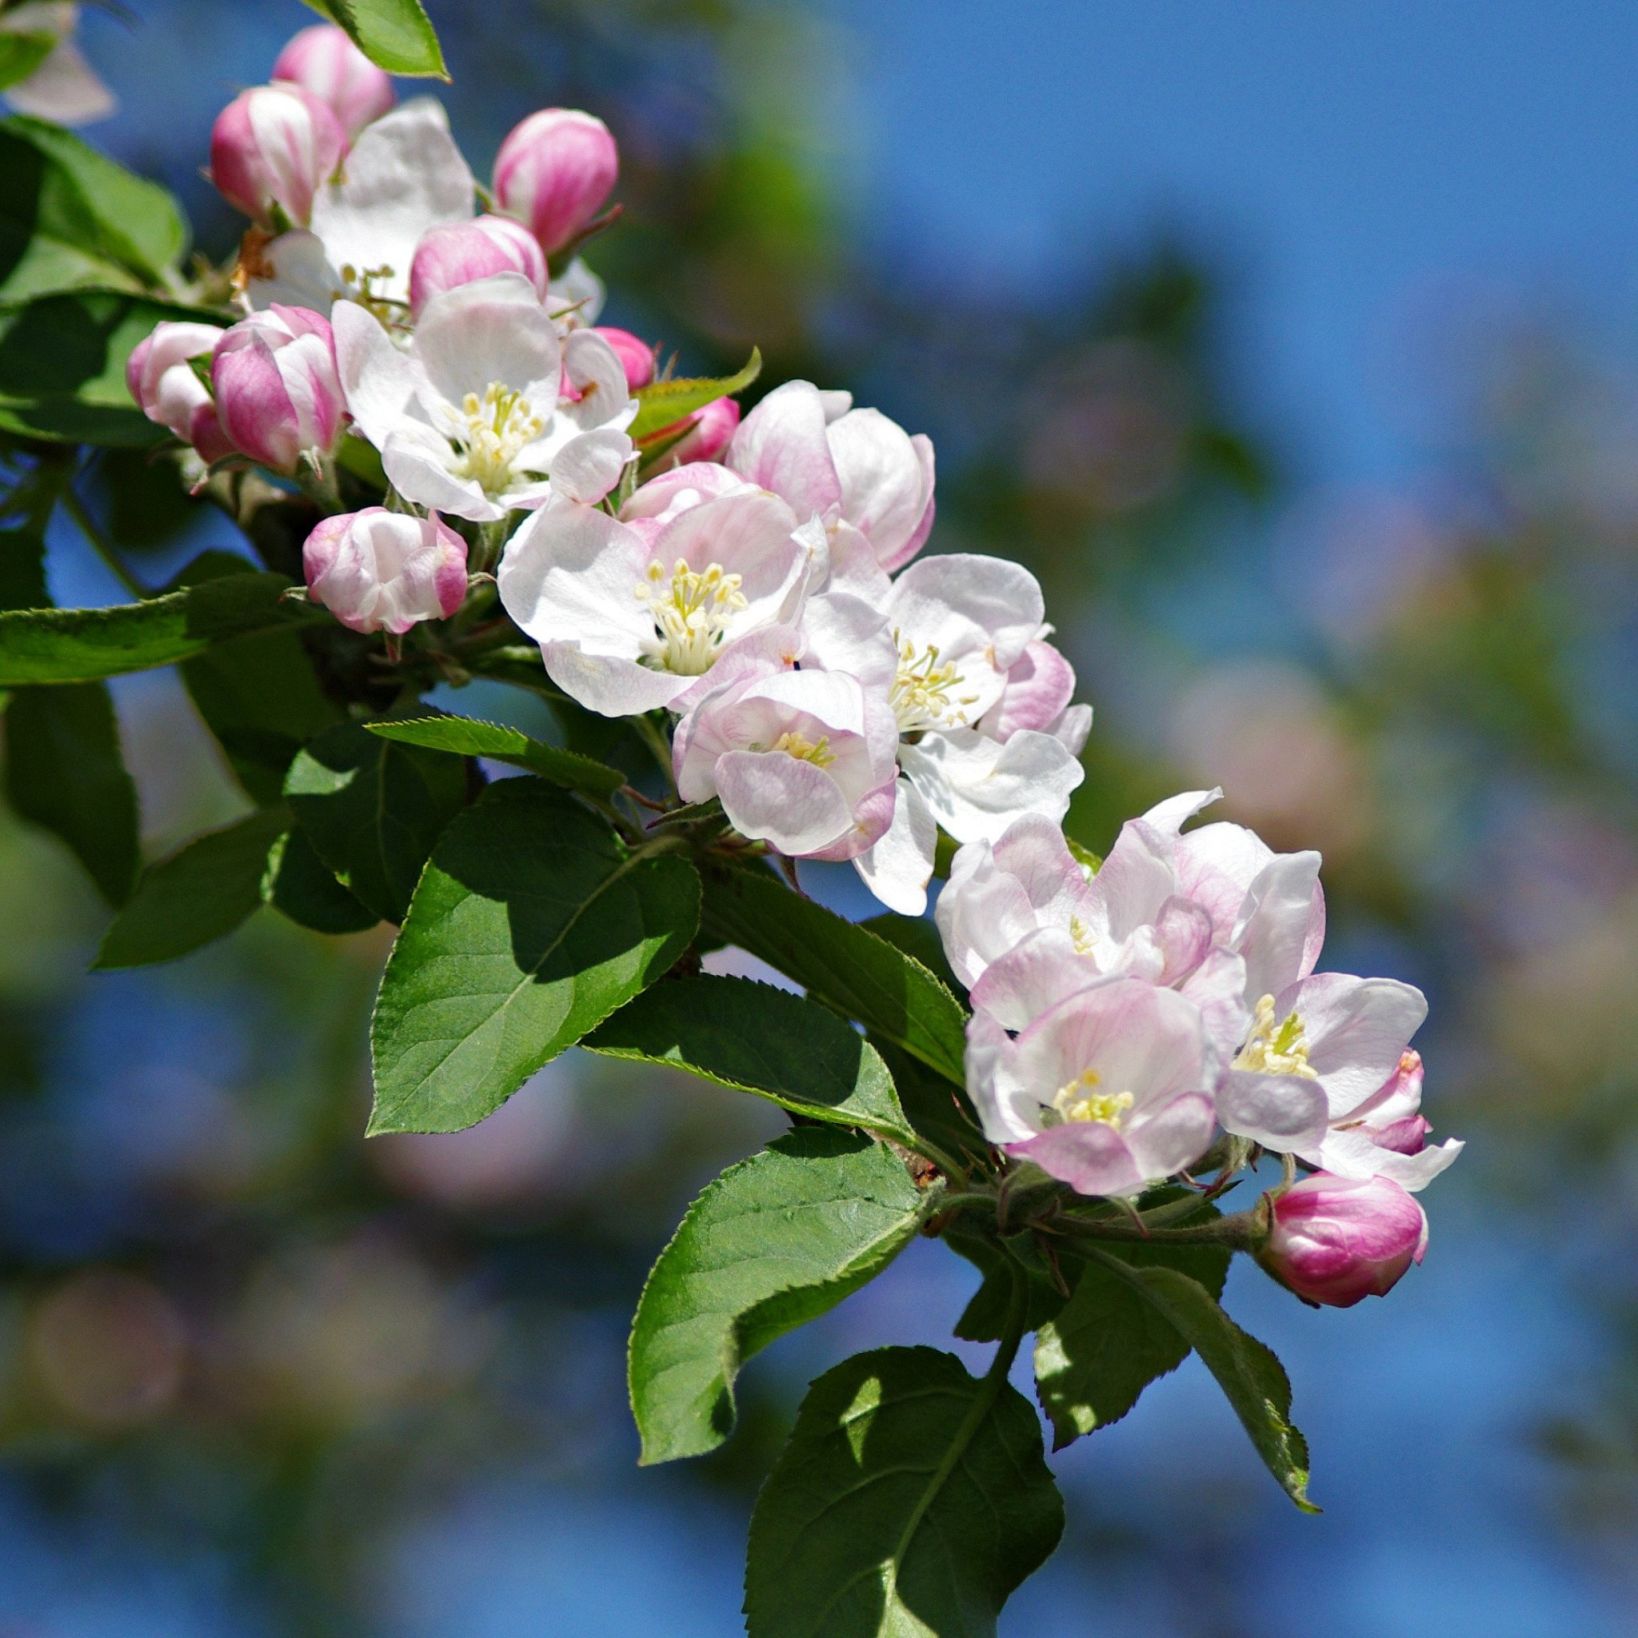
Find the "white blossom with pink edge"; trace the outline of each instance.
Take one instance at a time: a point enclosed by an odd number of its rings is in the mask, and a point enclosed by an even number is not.
[[[725,813],[741,836],[764,841],[791,858],[848,859],[872,843],[887,826],[892,812],[895,730],[890,713],[853,678],[839,673],[782,670],[769,673],[747,666],[748,673],[708,691],[678,725],[672,749],[678,794],[689,803],[719,797]],[[739,671],[731,657],[722,669]]]
[[[352,630],[368,633],[383,630],[399,636],[420,621],[451,616],[461,607],[467,588],[467,549],[464,540],[434,514],[424,518],[374,508],[325,518],[313,529],[303,548],[304,573],[310,596]]]
[[[723,458],[738,474],[784,497],[801,516],[815,515],[825,525],[830,542],[834,583],[873,597],[886,590],[886,576],[910,561],[926,542],[934,520],[935,459],[932,443],[925,435],[911,436],[878,410],[853,408],[848,392],[822,391],[807,381],[792,381],[770,392],[739,425]]]
[[[1027,1159],[1084,1195],[1128,1197],[1194,1163],[1210,1145],[1215,1125],[1213,1090],[1216,1061],[1197,1008],[1178,994],[1128,977],[1101,978],[1070,994],[1014,1038],[989,1014],[975,1013],[967,1028],[967,1087],[986,1135],[1012,1156]]]
[[[892,825],[879,843],[856,861],[860,874],[881,902],[904,914],[922,913],[940,826],[960,843],[999,835],[1018,815],[1034,811],[1059,825],[1083,773],[1074,753],[1058,736],[1022,726],[997,739],[977,726],[1004,698],[1012,669],[1045,629],[1040,587],[1028,570],[1006,560],[967,553],[921,559],[899,574],[878,604],[838,590],[814,599],[803,622],[808,644],[803,663],[850,673],[887,696],[899,725],[899,787]]]
[[[348,419],[329,321],[309,310],[277,306],[240,321],[220,337],[213,354],[212,382],[222,426],[235,447],[250,458],[281,473],[292,473],[303,456],[332,453]]]
[[[389,74],[367,58],[340,27],[319,23],[298,31],[281,50],[273,66],[271,80],[296,84],[324,102],[333,111],[349,139],[356,137],[363,127],[390,111],[397,99]]]
[[[537,242],[522,225],[504,216],[484,215],[468,221],[435,226],[422,235],[412,259],[409,288],[411,313],[418,318],[431,298],[462,285],[509,271],[525,277],[543,302],[548,294],[547,264]]]
[[[713,669],[742,645],[753,642],[775,667],[795,662],[801,641],[788,624],[799,614],[816,547],[802,538],[796,516],[779,497],[736,483],[726,492],[690,505],[687,485],[673,492],[678,509],[651,521],[625,522],[593,507],[556,501],[524,522],[505,549],[497,575],[501,600],[509,615],[541,648],[546,672],[560,688],[589,709],[614,718],[666,706],[680,712],[714,686]]]
[[[1436,1146],[1426,1142],[1432,1126],[1420,1113],[1423,1069],[1421,1054],[1407,1048],[1393,1074],[1377,1093],[1349,1112],[1333,1120],[1319,1141],[1298,1151],[1299,1158],[1337,1176],[1358,1179],[1383,1176],[1411,1193],[1417,1193],[1456,1160],[1465,1146],[1461,1140],[1451,1138]]]
[[[327,312],[338,299],[361,302],[386,323],[401,323],[408,314],[410,274],[416,248],[427,229],[472,218],[476,183],[451,134],[442,104],[420,97],[368,124],[352,147],[340,172],[317,191],[312,203],[310,226],[278,235],[245,257],[245,299],[252,309],[279,303]]]
[[[381,453],[386,474],[403,497],[480,523],[542,505],[549,494],[595,503],[615,485],[633,449],[625,430],[636,412],[620,363],[606,343],[587,330],[563,338],[528,280],[513,273],[460,285],[428,302],[407,348],[400,348],[372,315],[356,303],[337,303],[332,313],[342,384],[357,427]],[[574,399],[559,396],[566,381],[576,390]]]
[[[1412,1265],[1422,1262],[1428,1242],[1428,1224],[1422,1208],[1401,1186],[1385,1178],[1349,1179],[1317,1173],[1273,1197],[1271,1234],[1257,1256],[1263,1267],[1306,1302],[1348,1308],[1369,1295],[1385,1296]]]

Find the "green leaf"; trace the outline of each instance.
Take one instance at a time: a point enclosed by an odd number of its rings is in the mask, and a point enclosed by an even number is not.
[[[881,1056],[833,1012],[800,996],[745,978],[702,976],[659,983],[615,1013],[581,1044],[591,1051],[682,1068],[724,1086],[762,1096],[794,1112],[821,1121],[865,1128],[910,1146],[915,1143]]]
[[[285,797],[298,823],[319,856],[344,886],[380,917],[401,922],[426,862],[443,830],[465,806],[468,790],[464,763],[382,739],[358,723],[343,723],[321,734],[296,756],[285,779]]]
[[[936,1149],[943,1158],[981,1157],[989,1146],[979,1127],[965,1090],[879,1034],[871,1033],[867,1037],[881,1055],[890,1071],[902,1108],[918,1139],[914,1146],[930,1154]]]
[[[453,1131],[472,1125],[497,1108],[524,1080],[666,971],[686,948],[698,925],[699,882],[691,863],[676,854],[630,853],[604,821],[538,779],[498,781],[449,826],[426,867],[385,972],[371,1029],[376,1098],[369,1131]]]
[[[914,1235],[929,1204],[891,1150],[860,1136],[809,1128],[787,1133],[762,1152],[728,1169],[701,1193],[651,1271],[633,1321],[627,1376],[645,1465],[708,1452],[729,1437],[735,1420],[733,1382],[742,1364],[778,1337],[828,1311],[881,1271]]]
[[[280,601],[288,582],[271,573],[245,572],[130,605],[88,609],[0,611],[0,686],[87,681],[176,663],[232,638],[321,618],[302,604]]]
[[[513,728],[475,719],[443,714],[420,718],[383,720],[366,725],[371,732],[389,740],[458,755],[488,758],[535,773],[553,784],[607,798],[627,782],[623,773],[587,757],[548,745]]]
[[[1143,1298],[1199,1355],[1218,1381],[1269,1470],[1299,1508],[1312,1513],[1320,1510],[1307,1499],[1308,1451],[1302,1435],[1289,1421],[1291,1394],[1289,1379],[1273,1352],[1239,1328],[1200,1283],[1174,1268],[1135,1265],[1101,1248],[1088,1248],[1088,1255]]]
[[[949,966],[937,928],[932,921],[924,918],[914,918],[891,912],[884,912],[868,918],[858,924],[890,943],[917,961],[940,980],[953,994],[959,991],[958,982]]]
[[[1065,841],[1071,855],[1089,875],[1095,875],[1102,865],[1103,859],[1097,854],[1066,835]]]
[[[972,1378],[955,1357],[929,1348],[889,1347],[851,1358],[815,1380],[800,1410],[793,1433],[758,1498],[751,1525],[745,1599],[749,1638],[933,1638],[976,1638],[995,1633],[998,1613],[1010,1593],[1047,1559],[1063,1531],[1063,1505],[1043,1459],[1039,1422],[1033,1409],[1002,1377]]]
[[[39,298],[0,311],[0,431],[52,441],[138,447],[151,445],[167,437],[164,429],[147,420],[130,397],[123,374],[130,354],[161,320],[220,321],[220,315],[105,290],[78,290]]]
[[[165,189],[129,172],[56,124],[22,115],[0,120],[0,301],[15,303],[48,293],[77,287],[136,288],[163,283],[186,249],[186,228],[175,202]]]
[[[673,426],[679,420],[717,400],[741,391],[753,383],[760,374],[762,363],[760,351],[754,348],[747,362],[737,373],[722,378],[674,378],[657,381],[634,392],[640,407],[628,431],[634,441],[640,441]]]
[[[304,0],[310,8],[340,25],[370,59],[392,74],[410,77],[434,77],[450,79],[435,31],[418,0]]]
[[[976,1265],[984,1277],[979,1289],[969,1301],[953,1329],[954,1335],[967,1341],[998,1341],[1005,1332],[1018,1279],[1025,1281],[1025,1332],[1038,1330],[1063,1308],[1067,1296],[1056,1286],[1031,1230],[1019,1231],[1000,1239],[960,1227],[947,1229],[943,1237],[952,1248]]]
[[[958,1086],[964,1084],[964,1011],[949,990],[923,965],[887,941],[782,885],[768,870],[754,868],[714,873],[708,882],[705,912],[707,930],[769,962],[825,1003],[896,1044]]]
[[[270,853],[263,888],[264,900],[295,923],[316,932],[335,935],[361,931],[377,925],[380,919],[340,883],[315,852],[305,833],[294,827],[276,841]]]
[[[303,744],[342,720],[342,710],[322,689],[302,640],[302,627],[289,626],[225,641],[181,663],[180,676],[199,715],[217,741],[239,783],[259,805],[280,802],[285,774]],[[173,585],[180,588],[246,572],[245,560],[221,551],[207,551],[188,565]]]
[[[1149,1383],[1175,1369],[1188,1355],[1191,1343],[1140,1292],[1099,1262],[1081,1263],[1066,1257],[1063,1271],[1078,1276],[1067,1304],[1037,1329],[1035,1352],[1037,1395],[1055,1430],[1054,1449],[1126,1415]],[[1101,1248],[1112,1258],[1136,1268],[1171,1268],[1192,1279],[1214,1300],[1221,1293],[1232,1254],[1225,1246],[1151,1243],[1110,1245]],[[1217,1215],[1207,1209],[1201,1220]]]
[[[6,709],[6,790],[14,811],[54,833],[76,854],[108,903],[118,906],[130,896],[140,858],[137,793],[122,758],[117,718],[106,684],[93,682],[66,687],[24,689],[12,697]]]
[[[36,71],[57,44],[57,37],[49,32],[30,31],[0,34],[0,91],[26,80]]]
[[[128,967],[176,959],[232,931],[263,902],[263,887],[271,848],[288,826],[288,816],[280,809],[258,811],[230,826],[203,835],[144,872],[133,894],[109,928],[93,966],[98,969]]]

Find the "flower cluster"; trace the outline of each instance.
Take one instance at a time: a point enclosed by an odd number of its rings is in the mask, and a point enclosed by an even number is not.
[[[1222,1132],[1230,1155],[1259,1148],[1314,1168],[1315,1176],[1276,1197],[1264,1262],[1302,1296],[1343,1305],[1389,1287],[1425,1249],[1426,1221],[1412,1198],[1460,1153],[1460,1141],[1430,1147],[1420,1107],[1423,1062],[1408,1043],[1427,1013],[1421,991],[1394,980],[1316,971],[1326,928],[1318,853],[1274,853],[1253,832],[1228,822],[1183,829],[1220,791],[1180,794],[1129,822],[1095,874],[1082,867],[1056,827],[1032,816],[1018,820],[994,843],[979,841],[959,850],[935,913],[950,965],[970,990],[974,1011],[968,1034],[968,1089],[990,1140],[1085,1194],[1122,1197],[1199,1164]]]
[[[1283,1280],[1312,1299],[1342,1304],[1391,1284],[1425,1245],[1425,1219],[1412,1198],[1461,1148],[1428,1145],[1414,1035],[1427,1008],[1408,984],[1316,971],[1325,929],[1317,853],[1277,854],[1239,825],[1184,826],[1219,792],[1179,795],[1127,824],[1102,868],[1085,868],[1062,832],[1091,722],[1032,575],[1014,562],[972,554],[923,555],[936,516],[933,445],[843,392],[790,381],[743,418],[730,396],[694,398],[686,418],[656,429],[638,415],[666,389],[656,349],[628,331],[597,326],[604,289],[574,251],[594,231],[619,173],[615,140],[593,115],[555,108],[529,115],[502,142],[488,189],[479,188],[434,100],[397,105],[392,83],[335,29],[317,26],[289,42],[269,84],[242,92],[219,116],[211,140],[211,177],[250,220],[235,279],[237,324],[163,324],[130,360],[130,389],[144,410],[195,452],[200,477],[251,462],[334,500],[349,453],[375,463],[386,506],[329,508],[303,553],[309,594],[353,630],[402,635],[498,595],[497,623],[537,644],[550,685],[587,711],[664,734],[677,801],[719,812],[740,841],[786,860],[848,861],[882,904],[910,916],[925,912],[942,833],[959,847],[935,914],[952,970],[971,993],[967,1086],[990,1142],[1084,1195],[1125,1199],[1216,1158],[1232,1172],[1264,1150],[1316,1175],[1275,1195],[1260,1255]]]

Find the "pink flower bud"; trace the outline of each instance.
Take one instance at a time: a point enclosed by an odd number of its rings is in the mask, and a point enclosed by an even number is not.
[[[467,548],[464,540],[435,514],[422,518],[375,507],[323,519],[307,538],[303,551],[305,577],[312,598],[330,610],[342,624],[358,632],[386,631],[400,635],[421,620],[452,616],[462,604],[467,590]]]
[[[604,122],[589,114],[573,110],[547,109],[527,117],[506,136],[496,157],[492,193],[505,211],[528,223],[548,256],[566,245],[592,221],[613,187],[618,175],[618,150]]]
[[[217,343],[212,361],[212,378],[221,425],[237,450],[279,472],[291,473],[304,451],[332,452],[347,420],[330,323],[309,309],[275,305],[232,326]]]
[[[126,381],[131,394],[149,420],[166,427],[178,438],[192,445],[208,464],[234,452],[219,421],[212,395],[193,366],[193,359],[208,357],[225,332],[211,324],[188,322],[163,322],[133,350],[126,367]]]
[[[447,290],[501,273],[518,272],[530,280],[543,300],[547,291],[547,266],[540,245],[529,231],[510,217],[483,215],[474,220],[433,227],[423,234],[416,248],[410,272],[410,298],[413,314],[418,318],[427,301]]]
[[[397,97],[389,74],[368,59],[338,26],[318,24],[302,29],[287,42],[273,65],[272,81],[294,84],[315,96],[330,108],[349,138],[393,107]]]
[[[1258,1258],[1266,1269],[1291,1290],[1311,1303],[1348,1307],[1370,1294],[1385,1295],[1411,1266],[1422,1261],[1428,1238],[1427,1220],[1418,1202],[1399,1185],[1382,1177],[1351,1181],[1320,1172],[1300,1182],[1273,1201],[1273,1229]]]
[[[211,135],[211,179],[228,201],[258,221],[268,222],[276,205],[293,224],[307,225],[316,192],[338,165],[347,147],[346,135],[332,110],[312,92],[290,83],[252,88],[242,93],[219,114]]]
[[[716,461],[728,447],[739,425],[742,411],[737,401],[729,397],[715,401],[655,436],[660,437],[675,430],[675,426],[687,424],[689,430],[667,453],[667,458],[679,464]]]
[[[629,331],[615,327],[597,326],[591,332],[602,337],[614,351],[624,370],[628,387],[632,391],[651,383],[655,376],[656,365],[654,348]]]

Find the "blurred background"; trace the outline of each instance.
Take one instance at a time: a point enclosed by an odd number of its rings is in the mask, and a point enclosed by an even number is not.
[[[1176,789],[1221,783],[1224,815],[1326,856],[1331,968],[1402,976],[1429,991],[1427,1114],[1469,1150],[1429,1192],[1431,1251],[1388,1301],[1311,1314],[1247,1266],[1231,1276],[1230,1309],[1290,1367],[1323,1517],[1300,1517],[1267,1479],[1212,1383],[1192,1360],[1123,1422],[1053,1457],[1071,1520],[1062,1550],[1010,1604],[1002,1629],[1202,1638],[1623,1632],[1638,1588],[1638,1294],[1633,1280],[1638,984],[1638,229],[1637,12],[1612,1],[1344,5],[826,0],[799,8],[737,0],[427,0],[456,78],[440,94],[480,175],[509,125],[542,104],[592,107],[622,142],[625,222],[590,253],[612,289],[607,318],[678,348],[687,372],[735,367],[754,340],[779,379],[846,385],[939,447],[940,548],[1014,553],[1036,571],[1097,718],[1071,830],[1101,852],[1123,818]],[[806,1381],[846,1352],[888,1341],[946,1345],[973,1272],[925,1242],[826,1320],[774,1346],[743,1377],[741,1431],[713,1458],[640,1474],[623,1391],[624,1336],[645,1270],[697,1189],[780,1127],[777,1113],[706,1085],[569,1055],[467,1135],[364,1141],[366,1020],[384,939],[323,941],[269,917],[174,967],[86,977],[104,912],[55,843],[0,818],[0,1631],[34,1636],[721,1634],[737,1631],[744,1521]],[[226,254],[237,227],[200,178],[212,115],[311,16],[296,5],[130,0],[127,19],[87,10],[83,40],[123,107],[89,138],[182,195],[205,251]],[[151,855],[238,810],[169,674],[117,686]],[[232,528],[177,501],[169,472],[109,459],[95,499],[152,584]],[[52,545],[59,603],[117,602],[125,596],[69,533]]]

